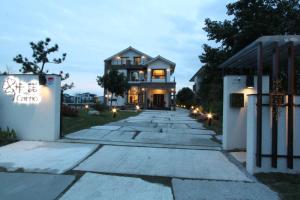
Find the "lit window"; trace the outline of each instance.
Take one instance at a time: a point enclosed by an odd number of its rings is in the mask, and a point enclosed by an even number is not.
[[[156,69],[158,70],[153,70],[152,73],[152,78],[155,79],[165,79],[165,70],[161,69]]]

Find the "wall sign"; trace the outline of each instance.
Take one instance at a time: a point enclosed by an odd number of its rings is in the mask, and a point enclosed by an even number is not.
[[[16,103],[25,104],[37,104],[41,102],[41,97],[39,81],[37,80],[32,80],[28,82],[21,81],[21,80],[16,77],[10,76],[9,75],[4,81],[2,89],[3,89],[4,93],[8,95],[13,97],[13,101]]]

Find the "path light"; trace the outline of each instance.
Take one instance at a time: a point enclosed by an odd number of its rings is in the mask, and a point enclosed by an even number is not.
[[[208,125],[211,126],[212,121],[212,117],[213,117],[211,113],[208,113],[207,115],[208,121]]]
[[[191,106],[191,109],[194,109],[194,106]]]
[[[138,112],[140,110],[140,106],[138,105],[136,105],[136,111]]]
[[[85,106],[85,109],[89,109],[89,105],[87,103]]]
[[[196,117],[197,111],[195,108],[193,111],[194,117]]]
[[[115,108],[112,109],[113,114],[113,118],[115,118],[117,113],[117,109]]]

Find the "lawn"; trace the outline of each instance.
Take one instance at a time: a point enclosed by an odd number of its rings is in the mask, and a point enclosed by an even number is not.
[[[118,111],[116,118],[112,118],[112,112],[108,111],[104,111],[100,112],[100,115],[88,115],[87,111],[81,110],[78,117],[63,117],[62,126],[62,134],[64,135],[80,130],[92,127],[92,126],[101,125],[111,122],[116,121],[127,118],[129,117],[138,115],[138,113],[133,111]]]
[[[300,174],[292,174],[272,173],[261,173],[254,176],[256,176],[258,180],[267,185],[273,190],[277,192],[280,196],[282,200],[299,200],[300,198]]]

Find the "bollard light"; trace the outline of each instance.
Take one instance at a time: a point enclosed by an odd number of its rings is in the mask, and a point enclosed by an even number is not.
[[[113,118],[115,118],[117,113],[117,109],[115,108],[112,109],[113,114]]]
[[[208,121],[208,125],[211,126],[212,121],[212,117],[213,117],[211,113],[208,113],[207,115]]]
[[[140,109],[140,106],[138,105],[136,105],[136,107],[137,113]]]

